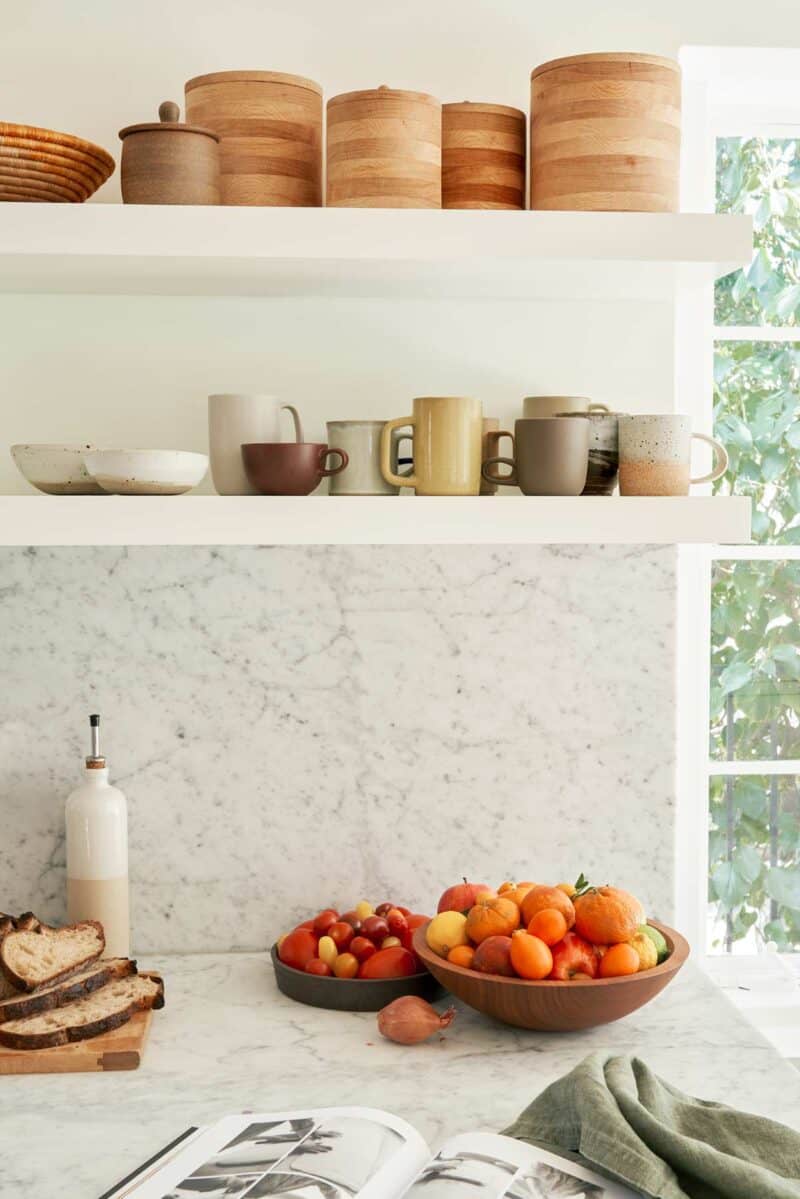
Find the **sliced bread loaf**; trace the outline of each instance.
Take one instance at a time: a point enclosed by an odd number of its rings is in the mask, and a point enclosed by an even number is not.
[[[164,1007],[163,982],[156,977],[134,975],[129,977],[110,982],[96,992],[55,1010],[0,1025],[0,1044],[13,1049],[32,1049],[51,1048],[100,1035],[123,1025],[138,1011]]]
[[[6,933],[0,944],[0,970],[11,985],[22,991],[32,992],[73,975],[101,956],[106,943],[101,925],[95,921],[85,921],[57,929],[41,924],[33,928],[17,928]]]
[[[122,958],[98,961],[69,978],[30,994],[14,991],[8,996],[0,999],[0,1025],[9,1021],[22,1019],[59,1008],[93,993],[112,981],[125,978],[137,973],[136,961]]]

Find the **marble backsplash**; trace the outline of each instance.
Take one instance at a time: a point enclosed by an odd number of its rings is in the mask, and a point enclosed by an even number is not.
[[[137,951],[260,949],[292,920],[329,903],[389,897],[429,910],[442,888],[463,875],[494,883],[505,877],[574,878],[581,869],[597,881],[616,881],[641,895],[652,915],[671,916],[674,866],[674,547],[523,547],[0,549],[0,797],[0,910],[33,908],[46,920],[64,916],[63,801],[80,773],[89,711],[101,711],[111,776],[129,799],[134,943]]]

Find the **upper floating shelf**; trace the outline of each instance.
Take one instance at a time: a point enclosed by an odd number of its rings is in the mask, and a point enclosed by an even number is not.
[[[3,292],[244,296],[414,297],[592,299],[630,298],[669,299],[682,284],[707,283],[750,262],[752,246],[752,218],[740,215],[201,207],[0,203],[0,288]]]
[[[55,497],[28,495],[0,497],[0,545],[34,546],[129,545],[338,545],[507,544],[742,543],[750,540],[750,499],[746,497],[458,497],[220,497],[214,496],[148,497]]]

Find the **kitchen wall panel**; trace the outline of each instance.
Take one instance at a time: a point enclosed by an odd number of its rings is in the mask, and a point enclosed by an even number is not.
[[[574,878],[581,869],[598,882],[614,880],[641,894],[652,914],[671,917],[674,864],[674,630],[675,550],[671,547],[488,547],[0,550],[3,661],[0,694],[0,910],[33,907],[46,920],[64,917],[63,800],[80,772],[89,711],[101,711],[112,779],[128,793],[135,950],[260,949],[295,918],[327,904],[390,897],[429,909],[443,886],[465,875],[495,884],[503,877]]]

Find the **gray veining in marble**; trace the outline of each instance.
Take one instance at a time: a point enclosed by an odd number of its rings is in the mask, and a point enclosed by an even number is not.
[[[422,910],[431,908],[443,886],[465,874],[496,885],[503,877],[574,878],[581,869],[597,881],[615,881],[641,895],[652,915],[671,916],[674,860],[674,628],[675,550],[671,547],[568,547],[0,549],[0,631],[3,683],[0,698],[0,909],[35,908],[43,918],[62,918],[64,881],[63,802],[80,770],[89,711],[102,712],[111,776],[129,796],[135,948],[154,951],[259,949],[294,918],[328,904],[389,896]]]
[[[800,1128],[800,1077],[691,962],[653,1003],[615,1024],[575,1034],[534,1033],[501,1025],[457,1004],[457,1017],[444,1039],[409,1048],[391,1044],[378,1035],[374,1015],[324,1011],[295,1003],[278,994],[266,954],[149,959],[144,964],[165,974],[167,1006],[154,1016],[150,1044],[138,1073],[6,1077],[0,1087],[1,1194],[15,1197],[49,1195],[57,1179],[60,1199],[93,1199],[193,1123],[208,1123],[227,1113],[355,1104],[384,1108],[410,1121],[433,1147],[458,1131],[503,1129],[538,1092],[595,1049],[635,1053],[674,1085],[700,1097],[719,1100]],[[43,1119],[54,1134],[42,1137]]]

